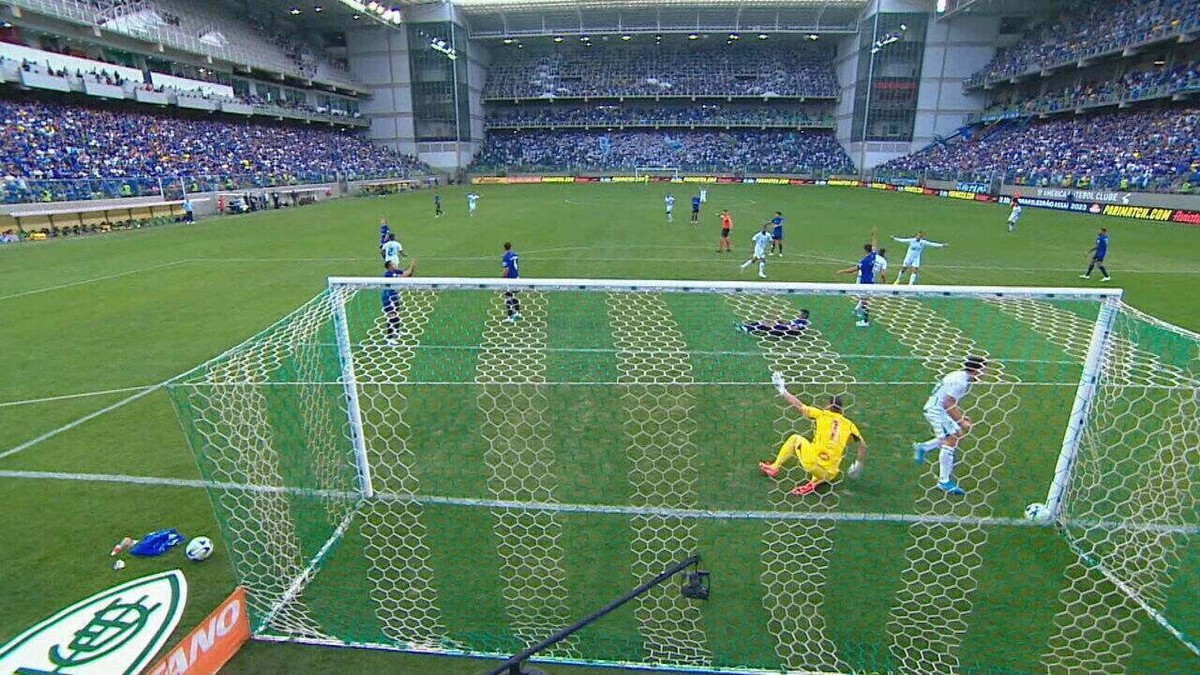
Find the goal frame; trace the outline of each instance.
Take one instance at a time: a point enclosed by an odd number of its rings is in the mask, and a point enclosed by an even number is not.
[[[364,443],[365,434],[358,405],[353,352],[347,329],[345,303],[348,295],[357,290],[403,289],[412,290],[571,291],[613,291],[629,293],[678,293],[786,295],[819,295],[861,298],[884,297],[943,297],[993,299],[1086,300],[1100,302],[1100,309],[1094,325],[1054,474],[1048,487],[1046,503],[1051,515],[1046,524],[1057,522],[1071,483],[1072,470],[1079,452],[1082,431],[1095,396],[1105,349],[1109,342],[1123,293],[1119,288],[1032,287],[860,284],[807,282],[768,282],[661,280],[605,280],[569,278],[497,279],[451,277],[354,277],[332,276],[327,278],[327,287],[334,304],[333,313],[361,496],[364,500],[372,497],[371,469]]]
[[[1114,351],[1128,347],[1121,318],[1128,312],[1141,314],[1122,303],[1123,291],[1118,288],[920,285],[679,280],[544,278],[522,279],[443,277],[331,277],[324,292],[268,329],[229,352],[264,345],[309,348],[319,330],[325,370],[303,382],[283,383],[327,387],[326,403],[336,424],[340,471],[336,485],[318,484],[320,496],[338,498],[340,510],[321,534],[324,543],[277,577],[285,582],[280,594],[263,594],[270,601],[255,624],[255,639],[372,648],[399,651],[481,656],[483,652],[450,642],[350,642],[318,632],[278,634],[267,629],[278,619],[303,627],[304,616],[292,613],[314,578],[320,573],[358,514],[392,504],[458,503],[455,498],[389,487],[389,464],[371,452],[373,402],[370,372],[380,364],[370,355],[392,351],[381,346],[379,334],[359,333],[359,317],[368,317],[375,332],[383,329],[374,294],[386,290],[415,293],[404,296],[414,305],[429,304],[429,292],[450,291],[489,295],[510,291],[529,291],[534,308],[546,297],[541,292],[591,293],[617,296],[690,294],[724,297],[730,304],[753,302],[755,296],[879,299],[884,308],[885,327],[893,331],[883,299],[910,300],[972,300],[982,307],[993,301],[1072,301],[1088,305],[1086,312],[1072,313],[1071,375],[1054,381],[1062,390],[1055,406],[1058,422],[1048,429],[1044,444],[1053,455],[1059,426],[1064,428],[1052,474],[1039,469],[1034,489],[1047,485],[1046,503],[1053,517],[1035,522],[1019,518],[994,518],[990,512],[973,519],[972,528],[996,524],[1056,529],[1072,546],[1068,531],[1074,517],[1066,506],[1097,482],[1088,477],[1089,442],[1084,431],[1105,412],[1105,378],[1120,370],[1111,366]],[[723,517],[825,521],[840,520],[835,513],[761,511],[717,514],[702,509],[669,507],[653,515],[667,517]],[[1120,566],[1110,569],[1071,546],[1082,563],[1093,566],[1144,613],[1168,630],[1174,630],[1168,618],[1142,599],[1135,585],[1123,583]],[[524,512],[559,508],[548,501],[498,496],[469,505]],[[956,525],[963,517],[959,514],[914,514],[912,519],[872,513],[850,515],[859,520]],[[642,514],[644,505],[564,504],[562,511]],[[961,342],[944,349],[933,369],[949,368],[972,348]],[[289,494],[309,487],[261,486],[263,494]],[[461,383],[487,386],[491,380],[477,374]],[[654,670],[653,664],[614,662],[605,664]],[[555,655],[548,660],[558,663],[589,663]],[[308,331],[291,333],[277,329],[293,325]],[[644,303],[652,306],[665,298],[645,297]],[[1176,631],[1175,637],[1189,647],[1188,637]],[[739,384],[758,385],[752,375]],[[215,382],[214,386],[248,384],[237,382]],[[718,672],[724,669],[705,667],[702,672]],[[488,326],[500,319],[489,314]],[[274,380],[249,384],[277,384]]]
[[[680,167],[657,166],[653,167],[634,167],[634,175],[636,179],[649,183],[651,178],[655,176],[649,172],[668,173],[669,171],[671,181],[677,181],[681,180]]]

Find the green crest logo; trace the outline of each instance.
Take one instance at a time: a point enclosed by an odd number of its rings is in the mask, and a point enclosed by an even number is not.
[[[0,648],[0,673],[16,673],[22,675],[47,675],[136,674],[149,662],[166,641],[181,617],[186,602],[187,584],[181,571],[172,570],[134,580],[84,599],[32,627]]]

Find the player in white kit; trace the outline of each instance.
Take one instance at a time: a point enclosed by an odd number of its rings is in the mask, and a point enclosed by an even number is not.
[[[915,285],[921,262],[922,253],[926,248],[943,248],[946,244],[927,240],[923,231],[918,231],[914,237],[892,237],[894,241],[909,244],[901,267],[892,284],[899,284],[905,272],[910,271],[908,285]]]
[[[1021,214],[1022,208],[1017,197],[1012,198],[1012,207],[1007,222],[1007,232],[1014,232]]]
[[[914,459],[919,465],[924,463],[927,453],[940,447],[938,488],[951,495],[964,495],[964,491],[953,478],[953,472],[959,440],[971,430],[972,422],[961,409],[962,400],[970,390],[972,384],[978,380],[987,366],[986,360],[978,356],[969,356],[964,360],[963,368],[945,375],[939,382],[925,404],[923,412],[933,431],[934,437],[926,442],[913,444]]]
[[[754,262],[758,261],[759,275],[760,278],[766,278],[766,273],[765,275],[767,251],[772,239],[771,235],[768,231],[768,226],[764,224],[759,232],[752,236],[754,247],[752,256],[739,267],[743,270],[746,269]]]

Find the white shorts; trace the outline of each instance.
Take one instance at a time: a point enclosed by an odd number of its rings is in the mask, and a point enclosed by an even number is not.
[[[921,257],[918,255],[914,256],[906,256],[903,261],[902,266],[905,267],[919,267],[921,264]]]
[[[397,257],[389,257],[385,259],[385,265],[390,262],[394,264],[398,268],[400,268],[400,259]]]
[[[941,409],[928,409],[924,411],[924,416],[929,423],[934,433],[939,438],[960,434],[961,428],[958,423],[952,419],[946,411]]]
[[[764,258],[767,256],[767,252],[765,249],[761,249],[755,248],[753,255],[754,258]]]
[[[1021,213],[1011,213],[1009,217],[1007,222],[1012,223],[1016,223],[1019,219]]]

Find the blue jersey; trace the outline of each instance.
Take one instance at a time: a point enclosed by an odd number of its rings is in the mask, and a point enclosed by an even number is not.
[[[773,226],[772,233],[773,238],[778,239],[782,238],[783,232],[783,228],[784,218],[777,216],[770,221],[772,226]]]
[[[693,211],[699,211],[701,206],[701,201],[699,196],[694,196],[691,201]]]
[[[397,289],[389,288],[382,291],[381,296],[381,303],[385,311],[391,311],[398,308],[399,293]],[[403,271],[389,269],[384,273],[384,277],[390,278],[403,277]]]
[[[379,246],[382,247],[387,241],[388,235],[390,234],[390,230],[389,226],[385,225],[380,225],[380,233]]]
[[[864,284],[874,284],[875,261],[876,262],[876,252],[871,252],[862,258],[858,265],[859,272],[858,279],[859,283]]]
[[[508,278],[519,278],[519,257],[517,253],[513,251],[506,251],[503,255],[501,260],[502,264],[503,277]]]
[[[1101,260],[1105,258],[1107,250],[1108,240],[1107,233],[1098,235],[1095,250],[1094,256],[1096,260]]]

